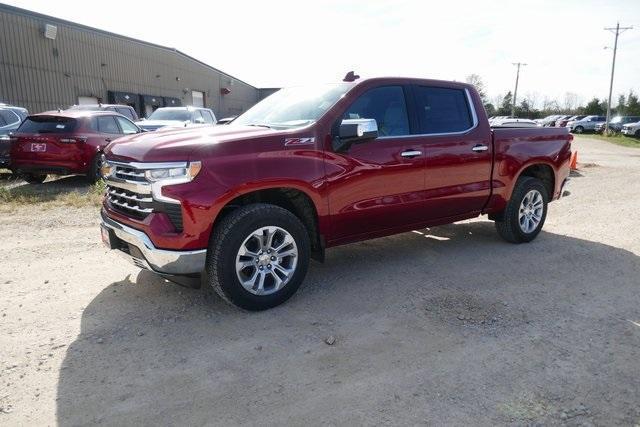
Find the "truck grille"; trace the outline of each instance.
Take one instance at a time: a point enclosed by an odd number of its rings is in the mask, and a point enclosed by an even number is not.
[[[107,202],[110,208],[126,216],[139,220],[143,220],[150,214],[154,212],[165,213],[177,232],[182,232],[183,228],[182,209],[180,203],[166,203],[152,199],[151,184],[146,180],[145,173],[145,169],[134,167],[125,163],[114,163],[114,170],[111,176],[106,178],[106,182],[107,186],[106,191]]]

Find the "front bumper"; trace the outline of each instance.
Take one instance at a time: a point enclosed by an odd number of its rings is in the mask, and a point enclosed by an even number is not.
[[[166,250],[156,248],[145,233],[135,229],[109,218],[104,211],[100,212],[102,216],[102,227],[109,233],[109,247],[116,250],[130,260],[137,266],[163,275],[188,275],[199,274],[204,270],[206,257],[206,249],[186,251]]]

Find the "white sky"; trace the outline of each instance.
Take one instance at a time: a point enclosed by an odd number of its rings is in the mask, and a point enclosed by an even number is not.
[[[108,2],[47,0],[3,0],[8,4],[178,49],[257,87],[282,87],[316,81],[332,81],[340,79],[352,69],[362,76],[390,75],[462,80],[469,74],[476,73],[482,77],[490,97],[512,90],[515,78],[514,61],[529,63],[522,69],[518,98],[528,94],[536,97],[539,104],[546,97],[562,100],[566,92],[575,92],[581,101],[608,95],[612,51],[603,46],[613,46],[613,34],[604,30],[620,21],[621,25],[636,27],[620,36],[613,96],[631,89],[640,93],[640,0],[568,0],[508,1],[456,0],[441,1],[413,0],[378,1],[374,0],[285,1],[275,0],[251,1],[234,0],[202,2],[186,1],[129,1],[113,0]]]

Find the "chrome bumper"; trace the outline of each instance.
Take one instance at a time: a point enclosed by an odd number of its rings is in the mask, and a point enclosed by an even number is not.
[[[122,224],[110,218],[102,211],[102,226],[109,231],[110,239],[117,240],[111,243],[111,247],[130,260],[137,266],[159,274],[174,275],[184,275],[199,274],[204,270],[206,257],[206,250],[182,251],[165,250],[156,248],[145,233]]]

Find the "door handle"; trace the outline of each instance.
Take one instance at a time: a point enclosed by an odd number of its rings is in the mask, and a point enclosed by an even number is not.
[[[416,150],[406,150],[408,151],[403,151],[400,155],[405,158],[413,158],[422,155],[422,151]]]
[[[490,148],[486,145],[482,144],[477,144],[479,145],[475,145],[472,149],[472,151],[477,152],[483,152],[488,150]]]
[[[106,143],[107,142],[111,142],[113,140],[110,138],[105,138]]]

